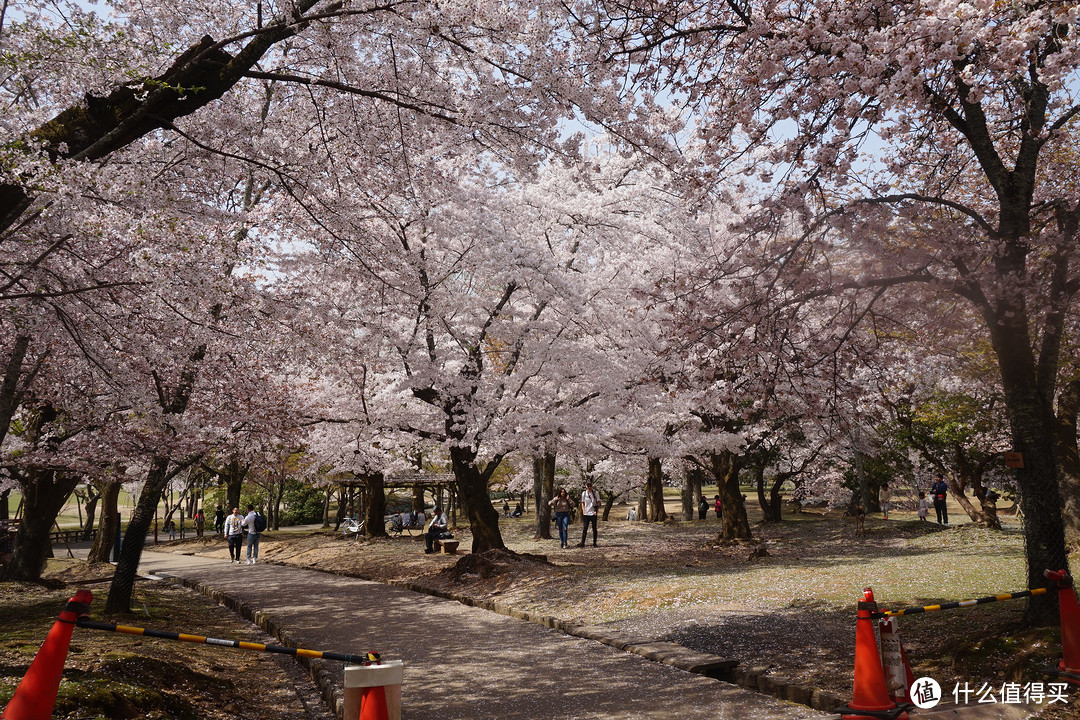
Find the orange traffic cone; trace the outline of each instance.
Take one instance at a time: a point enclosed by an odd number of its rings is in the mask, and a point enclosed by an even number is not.
[[[847,705],[837,708],[835,712],[840,713],[845,720],[907,720],[906,705],[898,706],[890,697],[875,635],[873,619],[871,613],[878,609],[871,588],[864,588],[864,600],[858,603],[854,676],[853,700]]]
[[[383,686],[372,687],[364,688],[362,693],[359,720],[389,720],[385,690]]]
[[[87,616],[92,598],[91,591],[81,589],[69,601],[52,628],[5,709],[2,716],[3,720],[50,720],[75,624],[79,616]]]
[[[1060,617],[1063,657],[1056,667],[1048,669],[1048,673],[1060,676],[1073,683],[1080,684],[1080,611],[1071,575],[1065,570],[1054,572],[1047,570],[1043,575],[1058,583],[1058,597]]]

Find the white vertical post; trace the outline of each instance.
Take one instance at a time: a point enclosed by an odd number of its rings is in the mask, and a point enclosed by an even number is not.
[[[364,688],[380,687],[384,688],[389,720],[401,720],[401,689],[403,673],[403,664],[401,660],[382,661],[378,664],[346,665],[344,669],[344,720],[358,720],[360,716],[361,700]]]

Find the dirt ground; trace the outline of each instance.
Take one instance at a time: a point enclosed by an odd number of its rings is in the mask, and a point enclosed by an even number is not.
[[[314,683],[291,657],[80,629],[72,637],[52,718],[78,720],[333,720]],[[89,589],[97,599],[106,597],[112,565],[91,566],[81,561],[51,561],[44,583],[0,582],[0,708],[5,707],[66,602],[79,589]],[[192,627],[208,636],[268,644],[276,642],[229,610],[189,590],[168,583],[139,582],[133,616],[103,619],[124,625],[190,632]]]

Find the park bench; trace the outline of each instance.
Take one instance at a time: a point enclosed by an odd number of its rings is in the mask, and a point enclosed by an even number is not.
[[[434,544],[437,548],[441,548],[442,554],[449,554],[453,555],[456,554],[459,544],[459,540],[453,539],[437,540],[434,540]]]
[[[83,530],[55,530],[51,532],[51,539],[53,544],[58,544],[62,543],[67,544],[83,540]],[[91,539],[97,536],[97,527],[91,530]]]

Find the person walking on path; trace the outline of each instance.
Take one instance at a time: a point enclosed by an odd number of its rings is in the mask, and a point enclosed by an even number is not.
[[[246,556],[246,564],[251,565],[256,564],[259,550],[259,544],[261,532],[264,528],[260,528],[258,522],[260,518],[260,514],[256,511],[253,505],[247,505],[248,513],[243,520],[243,525],[247,531]]]
[[[226,515],[221,505],[218,505],[215,514],[215,534],[223,532]]]
[[[223,533],[227,540],[230,554],[230,562],[240,563],[243,540],[243,525],[244,519],[239,512],[239,508],[233,508],[231,514],[223,521]]]
[[[891,492],[887,482],[883,482],[879,489],[879,502],[884,520],[888,520],[888,514],[890,507]]]
[[[941,473],[936,476],[936,482],[932,485],[930,490],[937,517],[937,524],[948,525],[948,517],[946,504],[948,487]]]
[[[205,517],[203,511],[199,509],[194,519],[195,523],[197,538],[202,538],[204,534],[205,522]]]
[[[565,488],[560,488],[557,495],[548,503],[555,510],[555,519],[559,534],[561,548],[568,548],[568,531],[569,517],[573,507],[572,501],[569,496]]]
[[[586,487],[582,494],[581,503],[583,524],[582,539],[578,546],[584,548],[589,527],[591,523],[592,529],[593,546],[597,547],[597,511],[600,499],[598,492],[594,489],[592,480],[586,481]]]
[[[426,544],[425,553],[430,554],[435,552],[434,547],[434,541],[438,539],[447,530],[448,522],[446,514],[442,512],[440,507],[434,508],[434,516],[425,534],[425,540]]]

